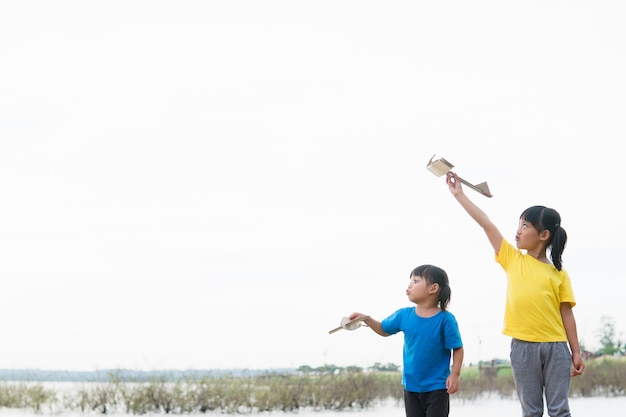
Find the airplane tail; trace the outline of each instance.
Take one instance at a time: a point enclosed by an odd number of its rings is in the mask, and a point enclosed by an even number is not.
[[[484,195],[487,197],[492,197],[492,195],[490,192],[487,182],[483,182],[479,184],[475,185],[470,183],[463,179],[459,177],[459,180],[464,184]]]

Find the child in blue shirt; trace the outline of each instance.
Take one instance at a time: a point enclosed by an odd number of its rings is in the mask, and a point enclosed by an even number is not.
[[[385,337],[400,332],[404,332],[403,364],[402,381],[404,388],[405,411],[407,417],[449,417],[449,395],[458,391],[460,375],[464,353],[459,327],[453,314],[446,310],[451,294],[447,273],[441,268],[431,265],[422,265],[412,270],[406,294],[415,307],[401,308],[380,322],[359,312],[352,313],[348,318],[352,320],[365,317],[363,322],[378,334]]]

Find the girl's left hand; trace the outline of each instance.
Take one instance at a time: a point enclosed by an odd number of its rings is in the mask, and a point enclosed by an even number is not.
[[[571,372],[571,376],[573,377],[577,376],[582,375],[583,371],[584,371],[585,365],[580,353],[574,353],[576,354],[572,354],[572,358],[573,368]]]

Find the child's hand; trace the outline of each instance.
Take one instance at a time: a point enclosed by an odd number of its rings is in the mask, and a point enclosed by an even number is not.
[[[581,356],[580,353],[576,353],[572,355],[572,358],[573,368],[571,372],[571,376],[573,377],[577,376],[582,375],[585,365]]]
[[[455,196],[463,192],[461,183],[457,174],[451,171],[452,172],[447,173],[446,176],[446,182],[448,186],[451,193]]]
[[[450,374],[447,379],[446,382],[446,387],[448,394],[452,394],[458,391],[459,387],[459,378],[458,376],[454,374]]]
[[[366,317],[367,315],[362,313],[356,312],[354,312],[348,316],[348,319],[351,320],[358,319],[356,318]]]

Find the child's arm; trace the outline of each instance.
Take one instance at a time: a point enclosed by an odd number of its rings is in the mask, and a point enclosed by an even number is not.
[[[577,376],[582,374],[585,367],[585,365],[581,355],[580,347],[577,334],[577,328],[575,319],[571,305],[568,301],[560,304],[560,310],[562,319],[565,329],[572,356],[573,369],[570,376]]]
[[[451,372],[446,381],[446,386],[448,394],[452,394],[458,391],[459,387],[459,379],[461,371],[464,355],[464,351],[463,347],[453,349],[453,360]]]
[[[485,232],[495,252],[498,254],[503,238],[500,232],[485,213],[477,206],[464,194],[461,183],[456,173],[449,172],[445,179],[452,194],[465,210],[478,224]]]
[[[362,321],[375,332],[380,335],[385,337],[390,335],[382,329],[382,323],[370,317]],[[367,316],[364,314],[356,312],[347,317],[351,320]]]

